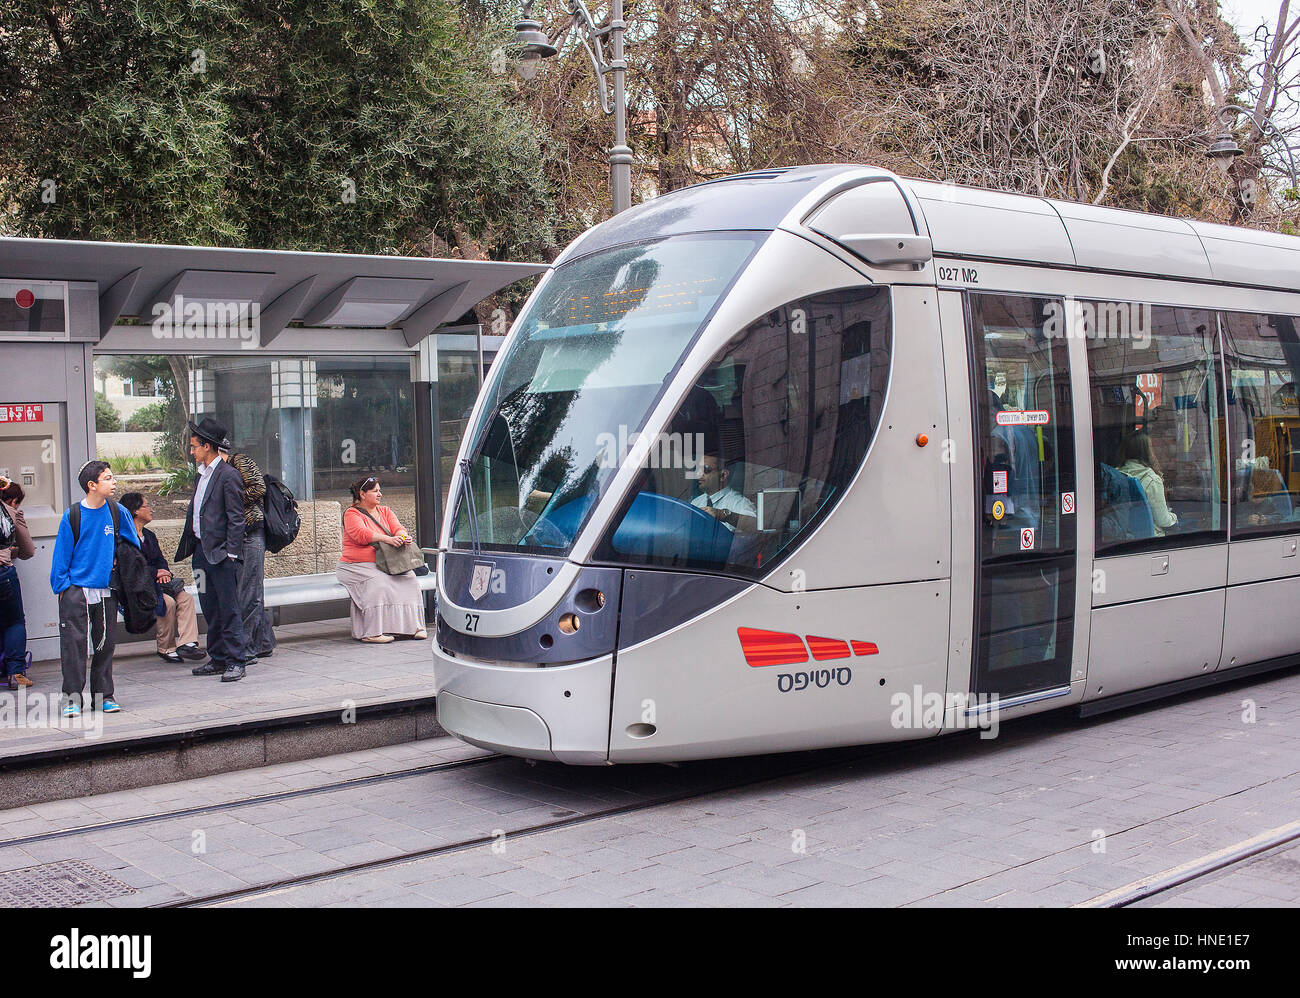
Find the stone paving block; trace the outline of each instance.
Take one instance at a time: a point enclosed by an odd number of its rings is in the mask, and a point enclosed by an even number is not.
[[[859,892],[853,888],[826,882],[822,882],[782,895],[781,900],[795,907],[862,907],[867,903]]]
[[[518,867],[485,876],[484,881],[495,888],[510,894],[533,898],[563,888],[568,882],[528,868]]]
[[[325,850],[325,855],[334,860],[343,866],[347,866],[384,859],[394,858],[398,855],[390,845],[370,841],[335,849]]]
[[[322,854],[309,850],[295,850],[288,852],[275,854],[265,857],[265,862],[281,870],[284,876],[299,876],[325,872],[337,869],[342,866],[340,862]],[[250,859],[257,860],[258,856]]]
[[[182,900],[186,897],[185,892],[168,884],[159,883],[153,886],[144,887],[133,894],[108,899],[107,903],[109,907],[118,908],[141,908],[164,903]]]
[[[615,908],[627,906],[625,901],[609,897],[592,890],[571,886],[567,886],[559,890],[538,897],[532,900],[550,907],[577,908]]]
[[[645,889],[643,878],[633,878],[627,873],[619,873],[607,870],[599,870],[567,880],[562,886],[593,891],[610,899],[624,899],[631,895],[639,893]]]
[[[710,879],[723,883],[744,888],[769,897],[777,897],[817,884],[817,879],[807,875],[792,864],[778,867],[767,867],[753,862],[711,874]]]
[[[596,867],[589,862],[567,857],[550,854],[543,854],[538,856],[523,858],[521,862],[525,867],[541,872],[558,879],[566,880],[596,871]]]
[[[715,883],[695,890],[691,896],[692,900],[701,901],[706,904],[719,907],[784,907],[789,903],[785,899],[767,895],[726,883]]]
[[[644,908],[698,908],[709,907],[704,901],[688,896],[683,896],[664,889],[650,889],[625,899],[626,903],[631,907]]]
[[[419,885],[418,890],[420,894],[444,904],[456,906],[483,900],[506,892],[500,885],[464,875],[454,875]]]
[[[332,824],[324,828],[296,833],[282,838],[285,843],[316,851],[323,852],[366,843],[365,837],[356,833],[344,824]],[[275,836],[267,836],[267,838],[280,838]]]
[[[23,869],[30,866],[37,865],[38,860],[24,849],[18,847],[10,846],[8,847],[0,848],[0,871]]]
[[[721,851],[707,849],[697,846],[689,846],[654,857],[656,864],[703,876],[708,876],[746,865],[746,861]]]

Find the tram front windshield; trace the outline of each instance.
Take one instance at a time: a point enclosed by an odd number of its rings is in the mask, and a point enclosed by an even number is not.
[[[511,343],[493,367],[485,404],[473,431],[469,482],[461,487],[452,538],[457,546],[476,542],[491,549],[557,554],[567,553],[592,508],[608,486],[689,345],[755,249],[761,236],[749,232],[681,237],[605,250],[560,266],[531,305]]]

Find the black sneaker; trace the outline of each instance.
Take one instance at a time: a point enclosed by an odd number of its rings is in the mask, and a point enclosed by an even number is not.
[[[224,667],[210,660],[200,666],[196,667],[191,670],[192,674],[196,676],[204,676],[221,675],[225,671]]]
[[[232,682],[242,680],[245,676],[245,666],[232,664],[224,672],[221,677],[221,682]]]
[[[198,661],[204,658],[206,653],[201,650],[196,643],[182,645],[176,649],[176,653],[183,659],[194,661]]]
[[[168,663],[177,664],[182,664],[184,660],[177,652],[174,651],[169,653],[158,653],[158,656]]]

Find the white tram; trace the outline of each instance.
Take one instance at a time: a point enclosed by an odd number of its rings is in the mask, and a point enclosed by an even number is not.
[[[1300,338],[1300,240],[1248,230],[902,179],[866,166],[820,166],[746,174],[676,192],[631,209],[579,237],[538,285],[489,374],[462,445],[439,553],[436,686],[441,724],[464,741],[515,755],[583,764],[684,760],[913,738],[1070,705],[1099,710],[1300,661]]]

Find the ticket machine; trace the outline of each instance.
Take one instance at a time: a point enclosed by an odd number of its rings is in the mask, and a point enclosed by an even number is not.
[[[49,579],[53,549],[67,494],[65,483],[63,403],[9,403],[0,397],[0,474],[20,484],[25,494],[22,510],[37,550],[31,560],[15,562],[22,590],[29,648],[37,658],[50,657],[51,647],[57,656],[58,622],[57,600],[50,590]]]

